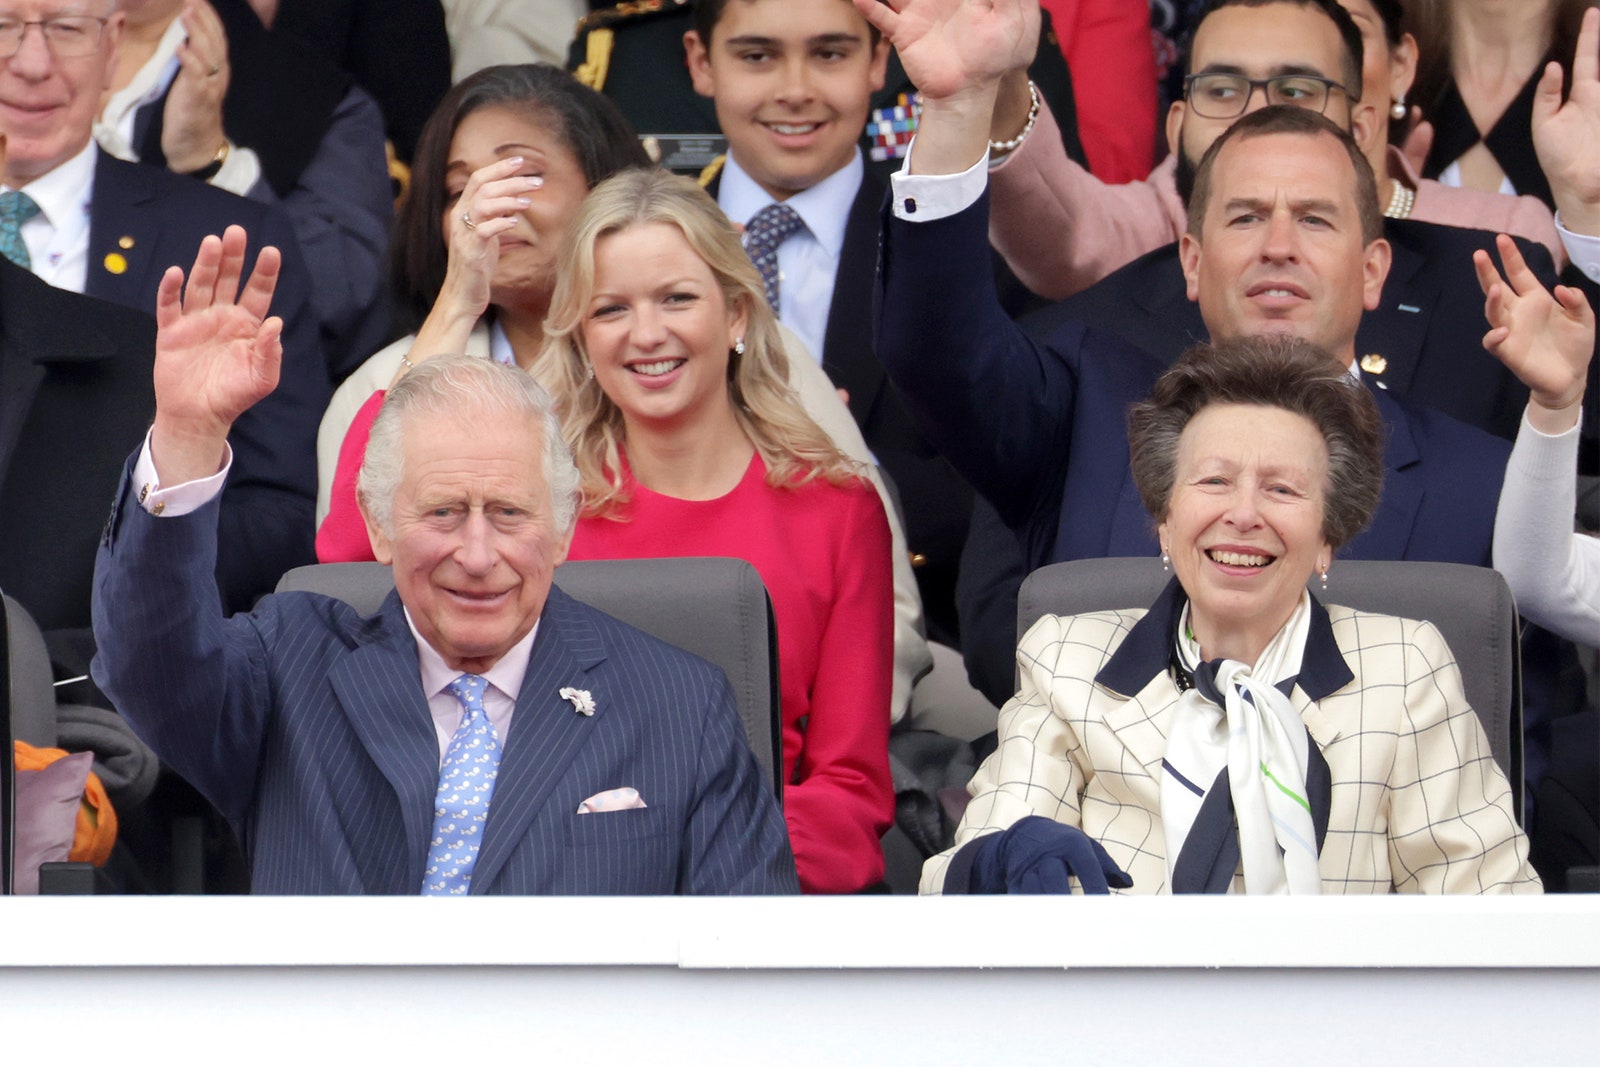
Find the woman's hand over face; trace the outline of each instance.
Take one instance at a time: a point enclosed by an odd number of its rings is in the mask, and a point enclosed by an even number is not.
[[[519,156],[497,161],[472,173],[449,209],[446,225],[449,241],[448,267],[439,300],[452,302],[457,310],[476,319],[486,311],[491,299],[491,286],[498,261],[499,237],[517,226],[521,213],[532,204],[527,195],[543,185],[543,178],[517,175],[524,162]]]

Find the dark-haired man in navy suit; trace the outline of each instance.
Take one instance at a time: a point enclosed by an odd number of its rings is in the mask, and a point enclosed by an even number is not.
[[[1130,478],[1123,418],[1127,405],[1143,396],[1165,365],[1119,339],[1076,323],[1062,325],[1039,345],[1002,315],[974,264],[980,261],[987,208],[982,169],[996,84],[1024,50],[1009,30],[1019,4],[998,4],[996,12],[927,2],[945,15],[921,21],[862,0],[857,5],[893,41],[913,79],[927,82],[917,144],[896,183],[885,231],[880,280],[879,356],[927,434],[1024,539],[1031,566],[1064,559],[1154,553],[1157,542]],[[1349,135],[1313,110],[1272,107],[1240,120],[1214,144],[1201,169],[1181,256],[1186,288],[1214,337],[1291,330],[1353,365],[1362,313],[1376,307],[1391,263],[1370,169]],[[1385,493],[1372,525],[1346,549],[1354,558],[1443,560],[1487,565],[1495,504],[1508,447],[1484,432],[1376,392],[1388,429]],[[949,190],[963,179],[975,179],[976,196]]]
[[[548,395],[523,374],[474,359],[432,361],[395,385],[373,430],[358,489],[376,557],[393,566],[396,590],[372,618],[328,598],[295,592],[267,597],[249,614],[225,618],[217,608],[211,564],[216,545],[217,491],[228,470],[228,432],[238,416],[271,390],[278,376],[280,321],[266,318],[279,257],[265,248],[242,289],[245,234],[234,228],[203,243],[181,298],[182,271],[170,270],[157,299],[156,417],[148,438],[128,469],[97,559],[94,599],[97,682],[146,741],[227,815],[241,836],[256,892],[463,895],[526,893],[773,893],[798,891],[791,850],[777,801],[748,747],[725,679],[711,666],[565,597],[552,583],[576,518],[578,479]]]

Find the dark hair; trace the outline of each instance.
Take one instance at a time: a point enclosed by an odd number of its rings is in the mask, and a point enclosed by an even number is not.
[[[1376,190],[1376,181],[1369,163],[1349,133],[1322,115],[1295,106],[1277,105],[1255,111],[1239,119],[1210,145],[1196,169],[1193,188],[1188,205],[1187,233],[1197,238],[1201,238],[1204,218],[1209,203],[1215,161],[1224,146],[1233,141],[1274,134],[1297,134],[1305,136],[1331,136],[1343,147],[1351,163],[1355,181],[1354,196],[1364,242],[1369,243],[1383,235],[1383,220]]]
[[[1273,4],[1291,4],[1320,10],[1333,21],[1342,39],[1345,55],[1345,68],[1343,72],[1343,83],[1351,102],[1359,101],[1363,82],[1364,48],[1359,28],[1346,10],[1335,0],[1208,0],[1193,23],[1184,48],[1184,69],[1186,74],[1193,74],[1193,42],[1205,20],[1216,11],[1231,7],[1261,7]]]
[[[500,65],[482,69],[454,85],[443,97],[422,129],[411,166],[412,185],[396,216],[390,259],[390,284],[396,299],[397,324],[413,330],[427,315],[442,286],[448,262],[448,248],[440,229],[446,198],[446,172],[451,142],[463,118],[484,107],[501,106],[524,112],[549,128],[574,155],[590,188],[622,169],[651,165],[633,129],[610,100],[578,82],[565,70],[545,64]]]
[[[712,33],[731,0],[694,0],[693,9],[693,27],[704,47],[709,51],[712,38]],[[869,42],[874,47],[880,38],[880,31],[868,20]],[[849,4],[851,0],[843,0],[841,1]]]
[[[1383,480],[1383,424],[1374,399],[1339,360],[1311,342],[1292,336],[1262,334],[1193,346],[1157,381],[1149,398],[1131,407],[1128,419],[1131,469],[1143,503],[1158,524],[1166,518],[1176,477],[1179,441],[1191,418],[1212,404],[1246,404],[1281,409],[1308,418],[1321,434],[1329,457],[1322,526],[1324,539],[1337,551],[1368,524],[1378,504]]]
[[[1391,48],[1398,46],[1405,31],[1405,14],[1401,0],[1368,0],[1380,20],[1386,41]]]
[[[1454,83],[1451,68],[1452,36],[1448,4],[1433,0],[1410,0],[1403,23],[1404,30],[1413,34],[1418,46],[1417,70],[1410,98],[1422,108],[1425,116],[1431,116],[1437,109],[1448,87]],[[1570,91],[1572,68],[1581,21],[1586,9],[1596,5],[1595,0],[1557,0],[1550,8],[1550,55],[1562,66],[1564,74],[1563,101]],[[1541,75],[1544,65],[1542,60],[1533,77]]]

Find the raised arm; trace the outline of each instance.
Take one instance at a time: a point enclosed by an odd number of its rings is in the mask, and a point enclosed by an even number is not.
[[[232,820],[242,817],[252,791],[271,689],[265,678],[262,634],[272,629],[243,614],[224,619],[214,576],[217,547],[218,493],[197,501],[207,487],[184,484],[218,474],[227,456],[226,436],[235,419],[276,386],[281,360],[280,319],[264,317],[277,281],[279,258],[275,248],[263,248],[248,283],[241,278],[247,239],[242,228],[230,227],[221,238],[206,237],[188,276],[176,266],[165,275],[158,290],[154,382],[157,411],[148,446],[159,487],[151,497],[133,476],[125,479],[96,560],[93,595],[96,682],[142,738]]]
[[[1506,471],[1495,523],[1493,565],[1505,575],[1523,616],[1580,643],[1592,643],[1600,629],[1600,541],[1572,533],[1580,414],[1594,346],[1594,315],[1580,292],[1559,285],[1552,296],[1535,281],[1512,243],[1503,236],[1498,241],[1508,274],[1503,280],[1481,251],[1475,260],[1492,328],[1485,338],[1485,347],[1505,363],[1531,390],[1530,402]]]

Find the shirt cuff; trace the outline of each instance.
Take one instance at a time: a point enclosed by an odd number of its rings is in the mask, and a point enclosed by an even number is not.
[[[262,177],[262,170],[258,155],[251,149],[234,144],[216,175],[207,182],[212,186],[244,197]]]
[[[162,517],[176,517],[191,513],[210,501],[221,492],[232,461],[231,446],[225,444],[226,452],[221,470],[214,475],[168,487],[161,487],[150,449],[150,437],[148,431],[133,471],[134,482],[139,486],[138,499],[141,506],[150,514]]]
[[[956,174],[930,175],[909,173],[911,153],[909,151],[901,170],[891,175],[892,210],[895,217],[912,222],[929,222],[956,215],[970,207],[980,199],[987,186],[988,170],[988,152],[966,171]],[[914,139],[910,151],[916,148]]]
[[[1600,236],[1578,234],[1566,229],[1557,211],[1555,222],[1558,234],[1571,262],[1591,281],[1600,283]]]

